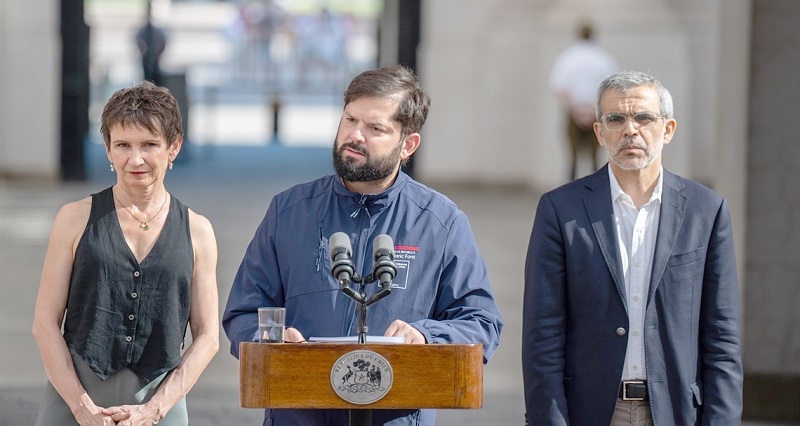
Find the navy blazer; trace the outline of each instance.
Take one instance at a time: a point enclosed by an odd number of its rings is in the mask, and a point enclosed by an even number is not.
[[[527,253],[523,313],[522,364],[527,418],[530,425],[609,425],[620,387],[628,334],[618,335],[617,328],[629,329],[625,286],[615,230],[607,165],[595,173],[544,194],[539,201]],[[725,199],[704,186],[664,170],[661,210],[645,317],[645,364],[650,406],[655,426],[705,424],[740,425],[742,408],[742,373],[739,328],[739,295],[730,215]]]

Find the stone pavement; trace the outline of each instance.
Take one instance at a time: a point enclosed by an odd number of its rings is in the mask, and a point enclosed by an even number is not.
[[[0,425],[29,425],[34,423],[45,378],[38,351],[30,331],[37,288],[51,224],[60,206],[113,184],[114,175],[108,171],[102,145],[90,143],[87,149],[89,176],[86,182],[51,184],[0,181],[0,291],[0,340],[4,343],[0,355]],[[245,250],[273,195],[282,189],[332,172],[329,148],[307,147],[290,148],[278,145],[255,147],[190,146],[188,160],[176,163],[175,169],[168,174],[166,184],[169,191],[196,211],[208,217],[215,228],[219,249],[218,278],[221,313],[233,278]],[[477,410],[439,410],[437,425],[522,424],[522,386],[520,378],[519,353],[523,258],[536,200],[535,194],[505,189],[452,187],[439,189],[452,198],[469,216],[479,245],[485,257],[506,325],[499,350],[484,371],[484,408]],[[221,349],[188,397],[190,425],[260,425],[261,410],[239,408],[238,400],[238,363],[228,352],[229,340],[221,333]]]

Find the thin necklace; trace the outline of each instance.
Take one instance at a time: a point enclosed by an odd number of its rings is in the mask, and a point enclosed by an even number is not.
[[[136,215],[122,203],[120,201],[116,196],[112,190],[112,194],[115,200],[136,220],[140,222],[139,227],[145,231],[150,229],[148,222],[153,220],[163,209],[163,208],[168,198],[166,192],[165,195],[164,201],[161,206],[157,213],[155,214],[149,219],[145,221],[141,221]]]

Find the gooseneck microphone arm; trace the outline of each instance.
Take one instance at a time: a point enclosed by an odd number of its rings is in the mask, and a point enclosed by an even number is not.
[[[358,304],[358,343],[365,343],[368,329],[366,319],[367,307],[384,298],[390,294],[392,281],[396,275],[397,269],[394,259],[395,252],[392,238],[385,234],[378,235],[373,242],[373,254],[374,266],[373,273],[363,278],[355,274],[351,258],[352,250],[349,237],[343,231],[332,234],[329,240],[329,253],[332,260],[331,273],[339,282],[340,290]],[[379,280],[381,289],[370,297],[366,296],[366,284]],[[354,282],[360,283],[358,292],[350,285]]]

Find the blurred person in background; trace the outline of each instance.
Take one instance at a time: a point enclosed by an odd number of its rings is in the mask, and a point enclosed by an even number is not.
[[[183,136],[179,106],[168,90],[146,82],[116,92],[103,108],[101,127],[111,171],[116,173],[116,183],[103,191],[62,206],[53,224],[35,307],[33,331],[48,379],[36,425],[188,425],[185,397],[218,349],[218,299],[216,278],[217,248],[213,228],[206,218],[189,209],[165,189],[164,178],[181,149]],[[187,324],[191,330],[191,344],[184,346]]]
[[[162,71],[160,62],[167,45],[167,35],[164,30],[154,25],[152,21],[152,8],[151,3],[149,0],[147,4],[145,25],[140,28],[136,33],[135,40],[141,56],[143,75],[143,79],[151,82],[159,86],[164,84]]]
[[[279,72],[277,59],[278,51],[275,47],[279,40],[285,40],[289,38],[285,34],[289,17],[285,10],[275,0],[246,0],[237,2],[236,13],[224,32],[232,44],[233,54],[231,63],[233,78],[238,81],[249,81],[263,83],[278,77]]]
[[[596,92],[598,86],[604,78],[617,70],[616,59],[594,41],[593,28],[587,24],[580,26],[580,38],[557,56],[552,66],[548,83],[562,105],[566,118],[566,131],[570,152],[570,179],[574,180],[578,175],[579,156],[590,156],[592,163],[592,171],[596,171],[599,165],[597,158],[598,145],[594,132]]]
[[[298,51],[299,67],[299,77],[301,85],[309,85],[314,80],[320,83],[326,88],[333,87],[338,91],[342,84],[346,84],[346,80],[348,76],[348,55],[346,47],[347,41],[351,31],[349,19],[344,15],[323,7],[316,15],[300,17],[295,24],[300,42]]]

